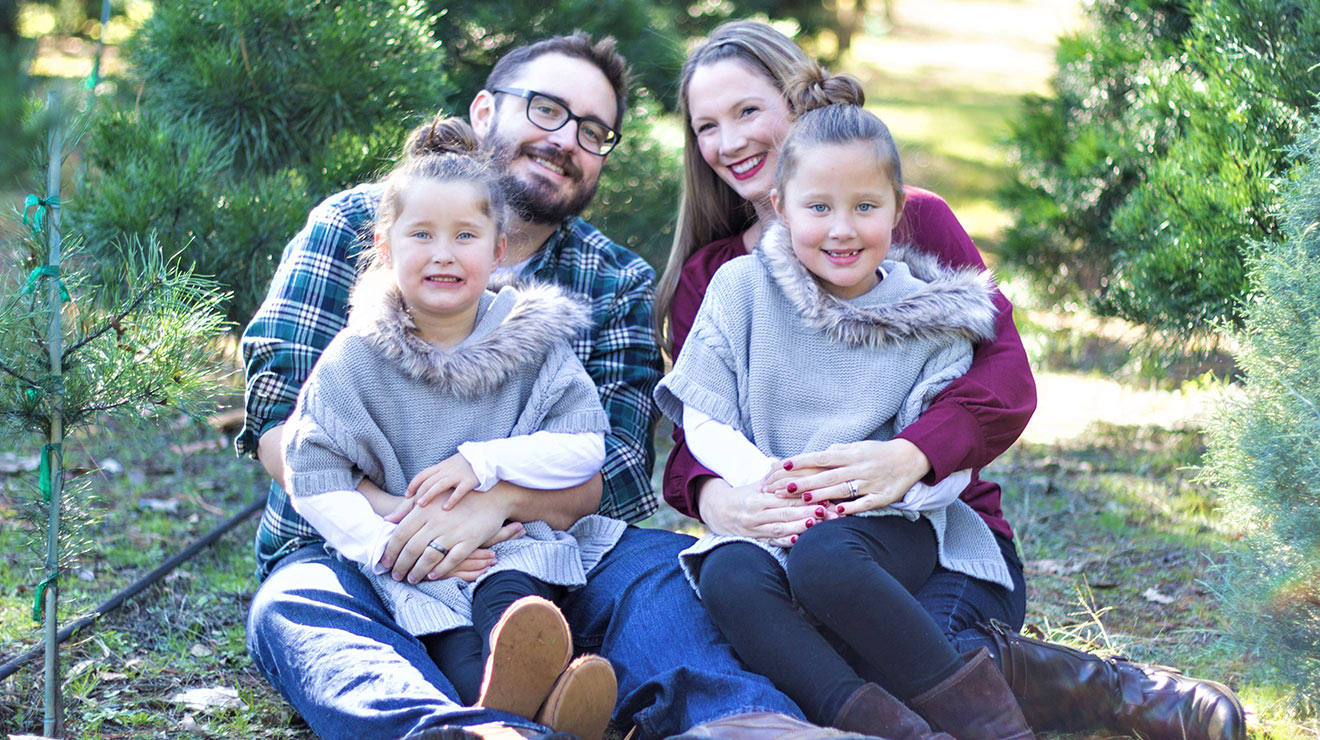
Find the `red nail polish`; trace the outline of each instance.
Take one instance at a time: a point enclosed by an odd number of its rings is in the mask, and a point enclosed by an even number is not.
[[[783,468],[786,470],[792,470],[794,466],[792,460],[785,460],[783,463]]]
[[[844,505],[838,505],[837,508],[837,513],[844,513],[845,509]]]
[[[795,535],[790,537],[790,542],[795,544],[798,539],[799,538]]]
[[[786,489],[789,493],[793,493],[797,491],[798,487],[795,482],[789,482],[786,487]]]
[[[810,503],[813,499],[813,495],[809,492],[805,492],[802,496],[803,502]]]
[[[812,527],[815,523],[815,519],[809,519],[805,521],[805,526],[808,528]]]
[[[823,506],[818,506],[815,511],[817,518],[823,518],[826,512]]]

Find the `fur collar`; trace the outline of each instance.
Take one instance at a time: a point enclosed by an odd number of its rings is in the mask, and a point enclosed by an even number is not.
[[[850,346],[880,347],[889,343],[911,338],[934,339],[951,335],[963,337],[973,343],[994,337],[996,312],[992,300],[993,286],[988,272],[967,268],[955,270],[942,265],[935,256],[907,245],[892,245],[886,260],[905,263],[913,276],[928,284],[896,301],[872,307],[862,307],[840,299],[827,292],[794,255],[787,227],[777,222],[768,227],[757,250],[772,278],[810,327]]]
[[[410,378],[443,387],[465,397],[474,397],[492,390],[520,369],[538,364],[556,343],[569,340],[592,323],[585,301],[572,297],[560,287],[547,284],[525,284],[517,289],[505,287],[497,294],[486,293],[473,335],[451,350],[442,350],[419,337],[390,270],[376,269],[362,276],[352,291],[349,324]]]

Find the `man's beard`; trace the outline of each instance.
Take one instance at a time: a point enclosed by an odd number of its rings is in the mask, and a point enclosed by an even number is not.
[[[530,223],[545,225],[557,224],[580,214],[591,202],[597,190],[598,181],[584,187],[582,173],[569,155],[551,147],[536,147],[526,144],[516,148],[492,129],[486,137],[485,145],[500,172],[500,184],[504,191],[509,208],[521,219]],[[534,176],[525,181],[507,171],[510,164],[518,156],[536,156],[563,169],[569,181],[562,189]]]

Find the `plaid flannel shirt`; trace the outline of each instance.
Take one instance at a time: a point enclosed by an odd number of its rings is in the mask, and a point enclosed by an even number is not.
[[[658,415],[651,394],[662,373],[661,358],[652,328],[654,271],[643,259],[617,245],[579,217],[561,225],[524,270],[522,278],[554,283],[584,296],[590,303],[594,325],[576,338],[572,346],[596,384],[611,424],[602,474],[604,482],[600,514],[637,522],[655,511],[658,502],[649,477],[654,461],[652,429]],[[378,185],[363,185],[328,198],[312,211],[305,227],[288,243],[265,300],[244,332],[241,347],[246,369],[245,427],[235,442],[238,453],[255,456],[260,435],[292,414],[300,388],[325,347],[346,324],[349,294],[355,278],[357,254],[368,245],[380,194]],[[286,494],[276,486],[272,488],[257,536],[258,567],[264,576],[279,557],[322,538],[294,511]]]

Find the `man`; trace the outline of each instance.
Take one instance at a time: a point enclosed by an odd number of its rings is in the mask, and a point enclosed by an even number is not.
[[[656,417],[650,394],[662,370],[651,327],[652,269],[575,216],[591,201],[605,157],[616,141],[625,106],[627,69],[609,39],[594,44],[577,33],[516,49],[498,62],[468,111],[478,139],[499,163],[512,204],[506,260],[522,277],[558,283],[590,300],[594,324],[573,346],[596,383],[613,428],[606,441],[607,461],[601,474],[581,486],[561,491],[529,491],[504,482],[445,511],[437,505],[413,508],[400,523],[382,562],[400,577],[413,573],[473,576],[491,561],[486,546],[510,533],[504,521],[560,520],[596,512],[634,521],[653,511],[651,427]],[[358,568],[329,556],[315,530],[295,514],[282,488],[281,433],[302,383],[324,347],[344,325],[356,251],[374,216],[379,191],[371,185],[330,197],[313,211],[306,226],[287,246],[268,295],[242,338],[247,371],[247,424],[237,443],[240,453],[256,453],[274,480],[256,542],[260,569],[265,578],[253,601],[248,627],[249,649],[259,669],[322,737],[518,737],[547,732],[523,717],[456,704],[454,690],[418,641],[397,627]],[[799,710],[763,678],[744,671],[713,626],[678,569],[676,555],[691,539],[661,530],[632,529],[561,605],[578,645],[611,659],[620,681],[616,720],[633,725],[648,740],[686,732],[707,737],[772,738],[792,732],[803,738],[848,736],[801,722]],[[411,534],[424,527],[440,532],[429,547],[410,543]]]

